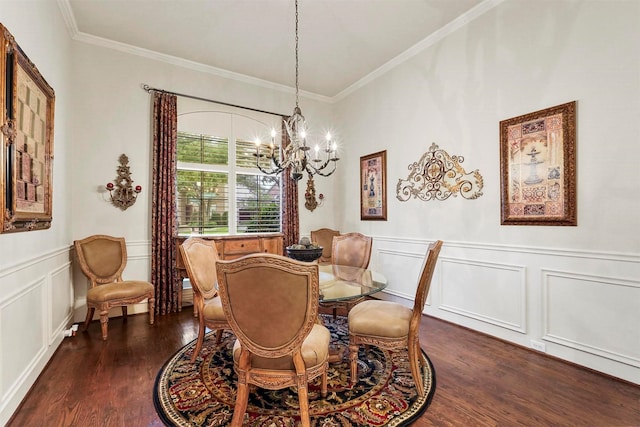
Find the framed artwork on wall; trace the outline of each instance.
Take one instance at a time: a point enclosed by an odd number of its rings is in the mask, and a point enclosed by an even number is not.
[[[0,155],[0,200],[0,232],[12,232],[36,230],[49,228],[52,220],[52,175],[54,112],[55,95],[53,90],[41,75],[37,68],[29,59],[6,28],[0,24],[0,103],[2,114],[0,128],[0,137],[2,141],[2,151]]]
[[[380,152],[360,157],[360,206],[361,220],[387,220],[386,181],[386,150]]]
[[[568,103],[501,121],[500,126],[501,212],[501,225],[546,225],[577,226],[576,196],[576,101]]]

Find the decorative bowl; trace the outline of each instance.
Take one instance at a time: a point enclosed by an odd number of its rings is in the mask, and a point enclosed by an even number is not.
[[[286,250],[288,257],[299,261],[312,262],[318,259],[322,255],[323,247],[313,248],[298,249],[287,247]]]

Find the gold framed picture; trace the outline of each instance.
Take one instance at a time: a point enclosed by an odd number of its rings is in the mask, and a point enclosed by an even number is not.
[[[0,183],[1,187],[0,196],[2,203],[0,207],[0,232],[13,232],[45,229],[51,227],[52,215],[52,171],[53,149],[54,111],[55,96],[54,91],[19,46],[6,28],[0,24],[0,69],[1,89],[0,102],[2,109],[0,132],[3,148],[0,157]]]
[[[360,157],[360,206],[361,220],[387,220],[386,181],[386,150],[380,152]]]
[[[577,226],[576,188],[576,101],[568,103],[501,121],[500,126],[501,211],[501,225],[548,225]]]

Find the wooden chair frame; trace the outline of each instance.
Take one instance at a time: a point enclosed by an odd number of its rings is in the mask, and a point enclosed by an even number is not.
[[[216,341],[218,345],[221,341],[223,329],[231,329],[226,318],[222,319],[207,318],[205,307],[209,305],[220,305],[221,303],[216,286],[217,282],[216,264],[219,259],[215,240],[191,237],[178,246],[193,290],[194,312],[197,316],[199,325],[197,343],[190,361],[194,363],[202,348],[206,327],[216,331]]]
[[[149,323],[154,324],[155,298],[155,291],[151,283],[144,281],[123,281],[122,275],[127,263],[127,252],[124,238],[105,235],[94,235],[83,239],[74,241],[74,246],[81,270],[89,280],[90,286],[87,296],[87,313],[82,331],[86,331],[94,315],[96,308],[99,310],[102,336],[102,340],[107,340],[108,332],[109,310],[114,307],[121,307],[123,317],[126,322],[127,315],[127,306],[148,299]],[[95,289],[99,286],[104,288],[99,290],[107,293],[111,291],[118,296],[109,300],[100,295],[94,302],[91,289]],[[125,288],[127,286],[137,291],[132,291]],[[96,262],[98,258],[103,262]]]
[[[411,373],[419,395],[424,397],[424,385],[421,370],[424,366],[425,360],[421,357],[421,349],[419,339],[419,330],[422,313],[430,287],[437,261],[443,242],[439,240],[430,245],[422,267],[408,329],[408,335],[400,338],[392,338],[377,336],[361,335],[353,332],[350,327],[349,336],[349,353],[351,377],[351,385],[355,384],[357,377],[357,362],[359,345],[371,345],[388,350],[397,351],[408,348],[408,353]],[[377,303],[374,301],[365,301],[360,304]]]
[[[321,375],[321,391],[323,398],[327,392],[328,349],[330,336],[328,330],[318,323],[319,280],[317,263],[306,263],[273,254],[254,254],[230,261],[219,261],[217,265],[220,297],[230,325],[241,346],[239,358],[235,366],[238,377],[237,395],[231,426],[241,426],[248,402],[249,384],[273,390],[297,386],[302,426],[310,427],[310,417],[308,397],[308,382]],[[245,300],[248,288],[256,288],[252,297],[257,301],[270,301],[272,308],[286,300],[280,296],[295,295],[294,300],[301,302],[302,291],[306,293],[306,307],[296,304],[287,306],[295,312],[295,324],[285,331],[269,323],[270,319],[280,318],[280,314],[274,315],[264,315],[274,310],[262,310],[254,305],[251,313],[260,318],[254,321],[247,313],[247,302],[243,301],[239,309],[233,301]],[[301,350],[304,341],[314,330],[326,334],[327,347],[325,356],[315,365],[306,367]],[[271,369],[251,366],[257,358],[274,360],[292,357],[293,369]],[[255,328],[247,328],[248,323],[258,322],[262,330],[272,329],[270,333],[256,333]],[[278,277],[270,282],[266,278],[271,274]],[[304,289],[300,288],[304,280],[307,284]]]

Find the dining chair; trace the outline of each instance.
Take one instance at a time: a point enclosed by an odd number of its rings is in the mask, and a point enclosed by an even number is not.
[[[272,390],[293,387],[297,388],[302,426],[310,427],[310,411],[308,399],[308,382],[321,376],[321,393],[324,398],[327,393],[327,377],[330,334],[327,328],[318,323],[319,276],[317,263],[307,263],[272,254],[253,254],[230,261],[219,261],[216,266],[222,306],[237,339],[233,349],[234,366],[238,376],[236,399],[231,426],[241,426],[247,406],[249,394],[249,384]]]
[[[412,377],[419,395],[424,397],[424,385],[421,370],[424,366],[425,360],[421,357],[421,349],[419,339],[419,330],[422,313],[429,290],[433,274],[442,245],[442,241],[438,240],[430,245],[423,264],[412,309],[398,303],[388,301],[374,300],[364,301],[354,307],[348,314],[349,340],[350,378],[351,386],[357,382],[357,366],[359,345],[364,344],[394,351],[408,349],[408,355]]]
[[[127,317],[127,306],[148,299],[149,323],[154,324],[155,296],[154,286],[149,281],[131,280],[123,280],[122,275],[127,263],[127,252],[124,238],[105,235],[93,235],[73,242],[81,271],[89,280],[89,288],[86,295],[87,313],[83,327],[83,331],[87,330],[97,307],[100,316],[102,339],[106,341],[108,336],[109,310],[114,307],[121,307],[122,315],[125,322]]]
[[[223,329],[231,329],[222,307],[222,303],[217,290],[217,281],[216,264],[218,260],[218,253],[215,241],[211,239],[205,239],[194,237],[190,237],[179,246],[182,257],[194,294],[194,309],[197,313],[199,326],[196,346],[191,358],[191,363],[195,361],[202,348],[206,327],[216,331],[216,344],[221,343]]]
[[[333,237],[332,242],[331,264],[341,266],[348,266],[366,269],[370,261],[372,242],[372,238],[356,232],[344,234]],[[332,309],[333,318],[336,319],[338,309],[344,308],[348,313],[352,307],[365,299],[364,298],[345,302],[320,302],[321,307]]]
[[[322,256],[318,259],[318,263],[322,265],[331,263],[332,245],[333,237],[341,235],[339,231],[327,228],[319,228],[321,229],[314,230],[310,232],[311,241],[323,248],[322,252]]]
[[[372,238],[356,232],[353,232],[333,237],[332,243],[331,264],[344,265],[363,268],[367,268],[370,262],[372,243]]]

